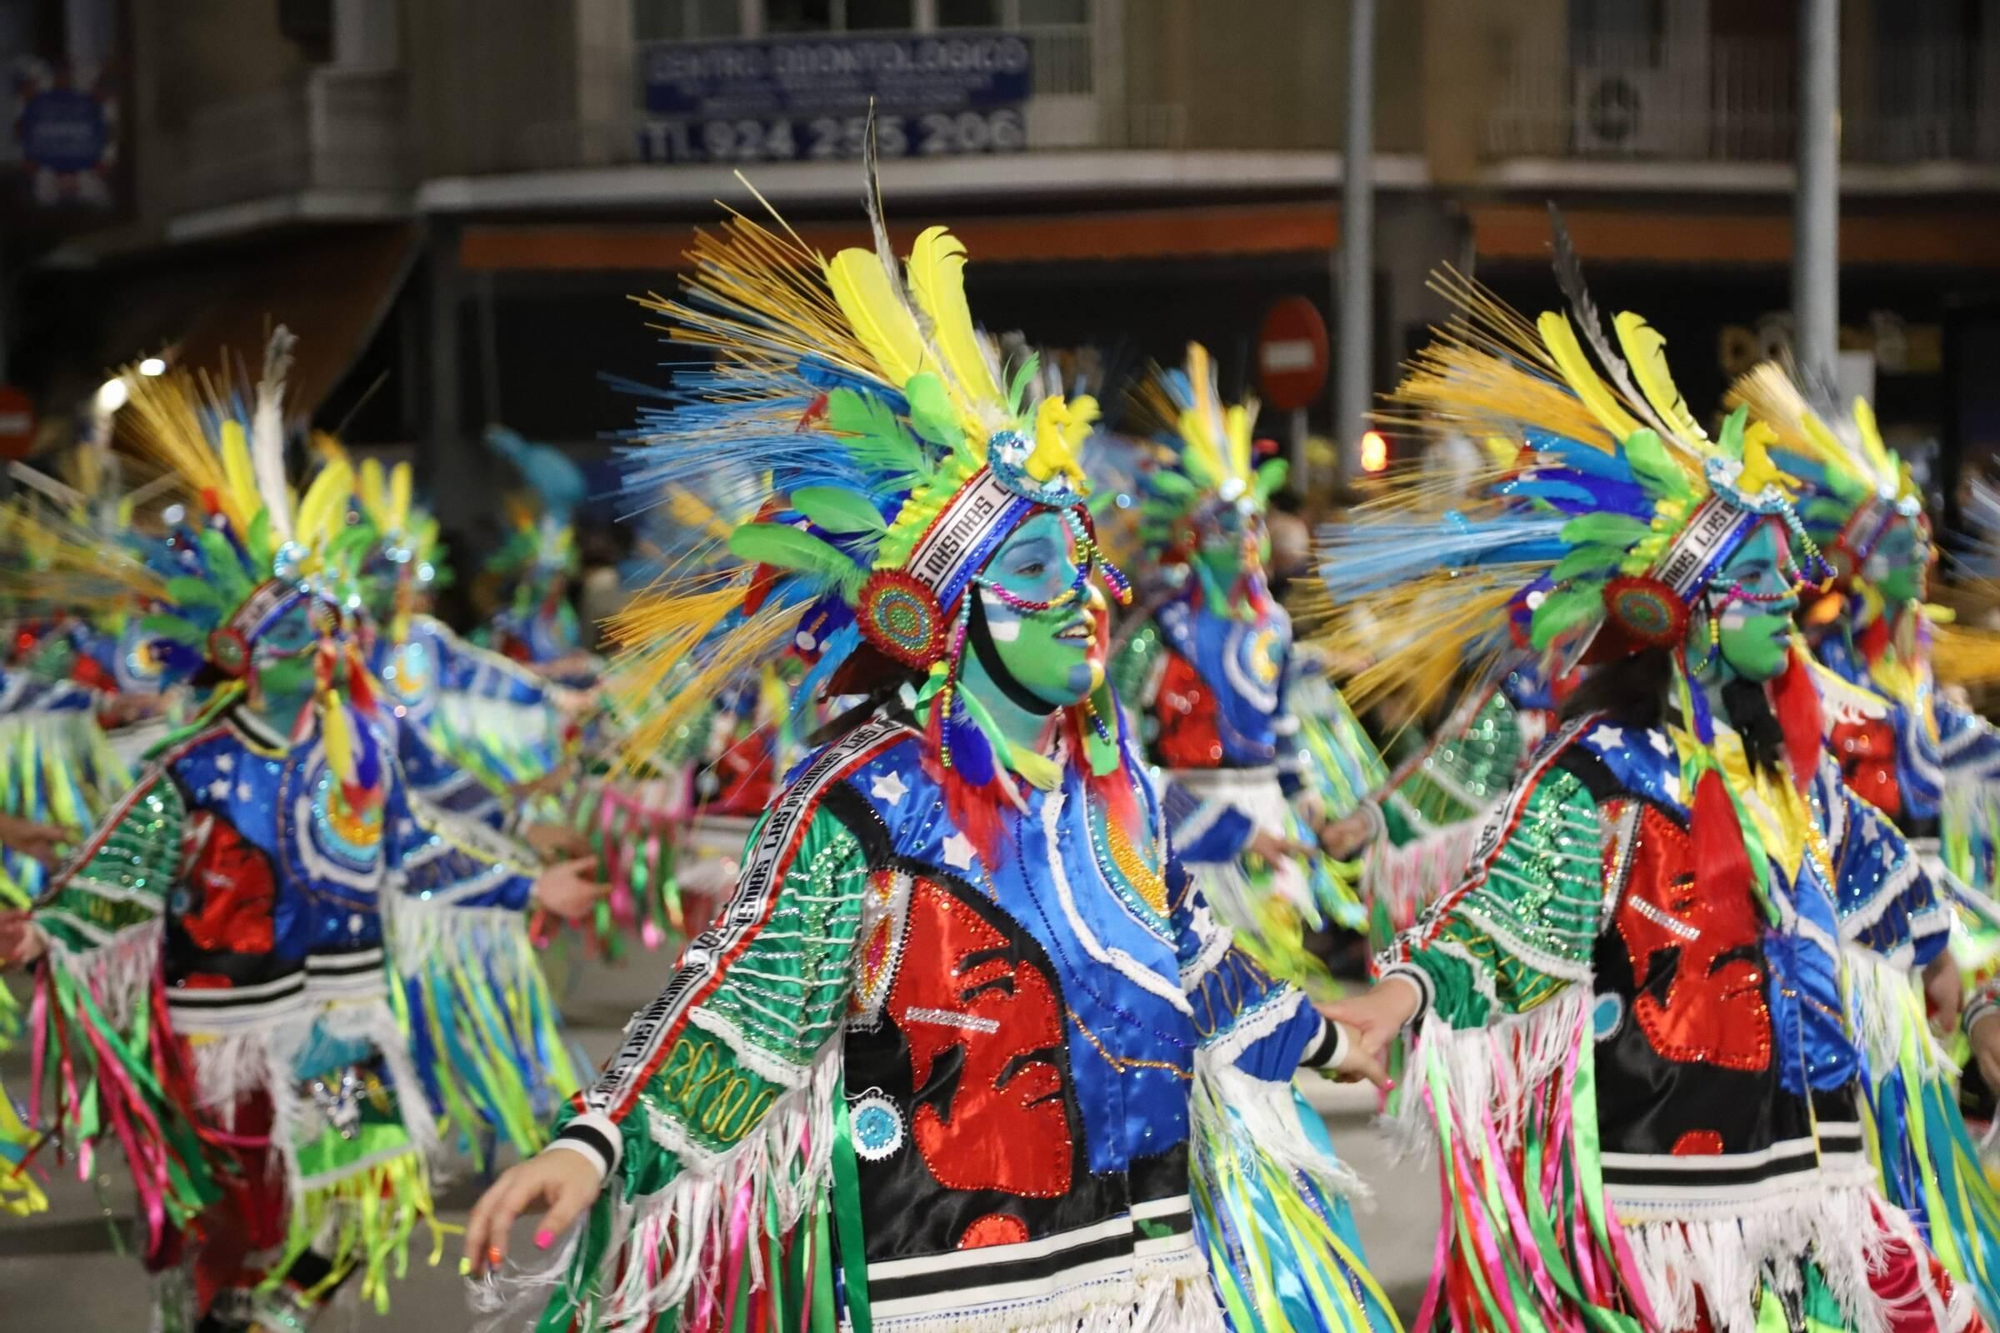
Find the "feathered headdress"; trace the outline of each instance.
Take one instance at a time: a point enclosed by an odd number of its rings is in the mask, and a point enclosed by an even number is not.
[[[510,428],[491,424],[484,433],[487,445],[515,466],[531,490],[529,497],[510,497],[508,505],[509,532],[502,546],[490,559],[489,568],[502,575],[529,581],[574,572],[578,558],[574,527],[575,513],[586,497],[586,481],[582,470],[559,447],[532,443]]]
[[[365,458],[353,472],[355,479],[353,501],[358,519],[367,527],[369,539],[361,570],[363,596],[370,613],[397,642],[405,637],[417,594],[449,582],[435,518],[413,499],[413,471],[406,461],[385,470],[376,458]],[[315,449],[328,459],[352,465],[343,447],[330,436],[316,435]]]
[[[373,702],[353,640],[343,632],[360,603],[354,580],[371,534],[348,520],[352,473],[342,460],[329,462],[298,497],[287,475],[283,391],[293,338],[280,327],[267,347],[263,373],[245,392],[224,377],[196,377],[177,370],[159,378],[131,374],[127,424],[140,452],[169,473],[188,506],[187,515],[147,566],[116,565],[144,613],[138,624],[148,648],[172,678],[217,686],[217,699],[242,693],[252,672],[256,644],[288,613],[305,604],[320,637],[315,649],[316,709],[304,710],[299,725],[309,726],[316,711],[329,763],[342,782],[357,790],[373,790],[381,774],[369,728],[353,713],[371,711]]]
[[[1414,425],[1483,440],[1508,461],[1481,506],[1437,510],[1429,493],[1365,509],[1327,535],[1323,573],[1337,602],[1380,609],[1386,596],[1396,607],[1436,606],[1375,669],[1393,674],[1465,655],[1464,645],[1515,645],[1548,654],[1553,673],[1580,659],[1601,662],[1645,649],[1670,651],[1694,750],[1683,766],[1701,879],[1762,886],[1769,867],[1742,825],[1719,769],[1707,701],[1685,648],[1692,606],[1705,605],[1713,627],[1722,606],[1745,593],[1711,587],[1719,570],[1761,521],[1776,517],[1789,528],[1798,551],[1795,582],[1823,578],[1825,569],[1767,449],[1773,433],[1738,407],[1712,440],[1690,414],[1669,373],[1662,338],[1638,314],[1619,313],[1606,334],[1557,221],[1557,267],[1572,313],[1547,312],[1531,324],[1472,283],[1447,273],[1437,285],[1460,304],[1463,316],[1415,359],[1394,400]],[[1775,689],[1777,710],[1798,780],[1808,781],[1817,763],[1819,728],[1812,684],[1796,655]]]
[[[1160,369],[1134,394],[1137,423],[1150,431],[1160,448],[1138,472],[1145,496],[1141,504],[1141,540],[1153,556],[1185,554],[1220,525],[1236,532],[1247,528],[1249,519],[1266,511],[1270,496],[1284,484],[1289,464],[1280,457],[1258,462],[1252,432],[1259,404],[1253,399],[1226,405],[1218,391],[1215,368],[1206,347],[1191,342],[1183,369]]]
[[[1922,499],[1901,459],[1884,443],[1869,403],[1857,397],[1848,413],[1835,411],[1826,392],[1807,393],[1781,365],[1766,362],[1739,378],[1730,388],[1728,403],[1745,406],[1773,430],[1780,466],[1798,481],[1801,518],[1823,547],[1836,584],[1846,589],[1899,517],[1912,521],[1926,544],[1930,535]]]
[[[740,673],[789,650],[813,663],[802,690],[885,693],[900,680],[921,686],[915,701],[943,766],[958,783],[1013,792],[1006,765],[1038,782],[1055,780],[1041,757],[1010,752],[977,702],[955,687],[973,591],[986,561],[1024,517],[1041,510],[1063,514],[1084,555],[1078,583],[1050,605],[1080,601],[1094,564],[1124,597],[1123,579],[1097,555],[1076,449],[1098,414],[1094,399],[1038,395],[1033,357],[1008,374],[974,324],[963,288],[966,249],[943,228],[926,229],[899,263],[883,224],[871,164],[867,207],[876,245],[821,257],[773,216],[773,228],[732,213],[719,233],[702,233],[691,255],[694,271],[681,300],[647,297],[641,303],[674,319],[673,338],[714,352],[713,370],[682,374],[665,404],[644,410],[626,489],[655,501],[699,482],[720,530],[612,623],[613,636],[632,653],[631,689],[656,693],[674,670],[692,668],[673,701],[650,712],[634,749],[652,749],[651,731],[669,729]],[[1115,762],[1115,710],[1089,704],[1092,763]]]

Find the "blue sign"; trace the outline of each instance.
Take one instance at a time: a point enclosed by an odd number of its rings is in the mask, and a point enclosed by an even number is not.
[[[103,102],[90,92],[57,86],[34,93],[23,102],[18,121],[21,156],[36,168],[59,174],[78,174],[95,171],[104,160],[112,139]]]
[[[650,43],[641,54],[645,108],[653,117],[642,130],[640,150],[651,161],[758,161],[850,157],[860,155],[870,104],[876,109],[878,149],[883,157],[1017,151],[1027,146],[1022,105],[1032,93],[1032,56],[1027,40],[1015,32],[963,32],[877,36],[844,35],[748,41]]]

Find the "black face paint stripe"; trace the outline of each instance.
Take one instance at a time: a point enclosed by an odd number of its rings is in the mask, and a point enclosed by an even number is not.
[[[1033,693],[1006,667],[992,638],[987,621],[983,598],[977,585],[969,588],[965,595],[972,599],[967,632],[977,659],[1008,699],[1023,710],[1039,716],[1053,714],[1061,705],[1050,702]]]

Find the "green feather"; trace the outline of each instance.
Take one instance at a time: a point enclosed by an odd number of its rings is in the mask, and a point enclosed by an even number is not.
[[[1259,501],[1267,501],[1269,497],[1283,487],[1289,474],[1290,460],[1280,457],[1274,457],[1259,465],[1255,473],[1255,494]]]
[[[1160,496],[1183,500],[1194,497],[1200,488],[1188,477],[1177,471],[1162,469],[1150,474],[1148,480],[1151,489]]]
[[[1737,407],[1724,421],[1716,443],[1717,452],[1726,459],[1741,461],[1743,457],[1745,428],[1749,406],[1745,404]]]
[[[936,374],[925,372],[912,377],[905,387],[905,394],[910,410],[909,416],[910,424],[917,434],[932,444],[949,449],[959,449],[963,443],[963,434],[942,381]]]
[[[840,443],[859,468],[896,477],[930,478],[933,469],[924,452],[891,407],[878,398],[842,388],[828,395],[827,420],[831,429],[845,437]]]
[[[801,487],[790,494],[791,506],[823,530],[835,533],[886,533],[888,525],[870,500],[856,492],[833,486]]]
[[[1018,417],[1022,412],[1025,393],[1027,388],[1039,372],[1039,355],[1031,353],[1019,365],[1009,383],[1008,396],[1011,413]]]
[[[1673,460],[1655,432],[1647,429],[1633,432],[1623,443],[1623,451],[1627,461],[1648,492],[1657,497],[1663,495],[1683,499],[1691,498],[1693,492],[1688,476]]]
[[[205,642],[205,637],[198,627],[176,616],[154,613],[141,617],[140,627],[146,634],[171,640],[188,646],[199,647]]]
[[[200,530],[199,540],[202,547],[205,572],[223,604],[234,605],[247,597],[253,586],[246,574],[236,549],[222,533],[211,528]]]
[[[733,553],[744,560],[797,571],[817,578],[827,587],[839,588],[850,599],[857,595],[867,573],[845,554],[824,540],[795,528],[775,523],[752,523],[738,527],[731,534],[727,545]]]
[[[205,580],[189,577],[175,577],[168,580],[166,587],[168,599],[177,606],[225,610],[220,595]]]
[[[1561,539],[1571,547],[1594,546],[1611,546],[1625,550],[1645,536],[1651,530],[1645,521],[1627,516],[1607,513],[1590,513],[1572,519],[1561,528]]]
[[[1574,584],[1568,589],[1552,592],[1534,612],[1531,624],[1531,643],[1537,650],[1544,649],[1563,634],[1604,614],[1603,591],[1605,580],[1594,580]]]
[[[1550,576],[1557,583],[1593,573],[1602,575],[1604,571],[1617,568],[1625,553],[1624,546],[1586,545],[1572,550],[1557,563]]]
[[[276,554],[271,538],[271,518],[268,510],[260,509],[251,520],[245,538],[246,548],[253,559],[268,567]]]

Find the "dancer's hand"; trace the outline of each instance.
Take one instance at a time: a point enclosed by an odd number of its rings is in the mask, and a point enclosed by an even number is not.
[[[1357,810],[1338,820],[1322,825],[1318,830],[1318,841],[1327,855],[1336,860],[1351,860],[1365,849],[1371,840],[1372,824],[1365,814]]]
[[[1947,950],[1942,952],[1924,970],[1924,986],[1933,1021],[1937,1029],[1948,1034],[1957,1028],[1964,1003],[1963,977],[1952,954]]]
[[[590,856],[589,837],[580,831],[559,823],[531,822],[519,829],[521,837],[545,864]]]
[[[593,1202],[602,1184],[591,1161],[575,1151],[551,1148],[508,1169],[485,1191],[470,1214],[465,1233],[463,1272],[472,1277],[498,1268],[505,1260],[511,1227],[523,1212],[540,1207],[543,1219],[534,1239],[538,1248],[547,1249]]]
[[[62,845],[75,842],[79,835],[75,829],[60,825],[48,824],[13,816],[0,816],[0,845],[52,867],[60,862]]]
[[[1243,848],[1245,852],[1262,858],[1273,865],[1305,855],[1310,849],[1301,844],[1259,828],[1253,832]]]
[[[1391,977],[1358,995],[1315,1006],[1324,1017],[1349,1029],[1349,1052],[1337,1067],[1340,1072],[1357,1074],[1381,1085],[1386,1082],[1385,1064],[1388,1045],[1417,1011],[1422,998],[1413,983]]]
[[[531,896],[537,905],[567,921],[577,921],[589,914],[596,902],[610,891],[611,885],[595,879],[596,861],[595,857],[580,857],[546,867],[535,881]]]
[[[40,958],[46,951],[46,941],[29,912],[23,910],[0,913],[0,969],[25,966]]]
[[[1971,1050],[1989,1090],[2000,1093],[2000,1023],[1993,1020],[2000,1015],[2000,1009],[1989,1009],[1978,1016],[1968,1034]]]

